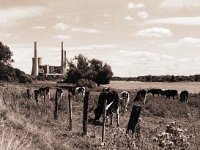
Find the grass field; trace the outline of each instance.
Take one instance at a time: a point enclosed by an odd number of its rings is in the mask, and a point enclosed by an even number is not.
[[[144,82],[126,81],[111,81],[110,84],[104,86],[108,87],[108,86],[112,88],[124,90],[142,89],[153,88],[170,89],[175,89],[179,91],[179,92],[183,90],[189,90],[187,91],[192,92],[199,93],[200,91],[200,82],[163,82]]]
[[[105,86],[116,88],[118,92],[125,89],[131,91],[130,103],[128,107],[128,112],[124,114],[120,114],[120,127],[117,129],[115,120],[112,126],[106,125],[106,142],[104,147],[101,146],[101,126],[99,125],[95,126],[92,121],[94,117],[94,109],[95,109],[100,89],[90,89],[89,108],[89,113],[88,132],[87,136],[82,137],[82,109],[83,105],[81,97],[76,97],[72,104],[73,108],[73,126],[72,131],[68,129],[69,122],[68,115],[68,105],[67,90],[64,91],[64,100],[62,103],[62,108],[59,112],[59,116],[57,120],[54,120],[53,116],[54,104],[53,100],[55,95],[55,83],[48,83],[51,87],[51,99],[44,105],[41,99],[37,105],[33,97],[27,100],[26,93],[27,86],[32,91],[41,84],[45,85],[46,83],[40,83],[33,85],[23,85],[13,84],[5,85],[0,87],[0,115],[1,119],[0,126],[0,149],[28,149],[33,150],[37,149],[42,150],[46,150],[97,149],[150,149],[161,149],[158,143],[154,141],[154,137],[163,132],[169,122],[175,121],[183,126],[183,128],[188,129],[187,134],[193,134],[193,138],[186,140],[190,143],[190,147],[184,149],[198,149],[200,144],[200,95],[196,94],[190,96],[188,105],[184,103],[180,103],[177,99],[173,100],[167,100],[163,97],[156,97],[154,98],[150,95],[147,96],[147,104],[142,109],[140,125],[138,125],[139,129],[138,136],[126,135],[126,129],[130,114],[133,104],[133,100],[136,94],[133,89],[156,87],[157,88],[166,88],[182,90],[183,89],[198,93],[198,83],[152,83],[126,82],[117,82],[117,81]],[[181,149],[179,146],[172,149]]]

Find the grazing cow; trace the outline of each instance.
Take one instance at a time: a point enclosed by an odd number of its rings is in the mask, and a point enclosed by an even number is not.
[[[183,102],[188,102],[188,100],[189,92],[185,90],[181,92],[180,95],[180,101]]]
[[[106,89],[102,91],[99,96],[98,100],[98,104],[96,108],[94,114],[95,112],[95,120],[99,120],[100,118],[103,113],[103,109],[105,101],[106,100],[107,100],[107,104],[108,104],[106,108],[107,112],[106,110],[106,116],[110,116],[111,121],[110,123],[112,126],[112,112],[114,111],[116,112],[117,120],[117,126],[119,126],[119,97],[116,91],[108,89]]]
[[[136,96],[134,100],[134,102],[139,101],[139,102],[143,102],[145,105],[146,99],[146,92],[147,94],[146,90],[143,89],[138,91]]]
[[[50,90],[48,89],[51,89],[47,86],[45,87],[41,86],[38,90],[34,90],[35,99],[38,104],[38,100],[39,96],[41,99],[42,95],[44,99],[44,103],[45,105],[45,101],[47,94],[49,99],[50,99]]]
[[[153,88],[155,89],[151,89],[147,91],[147,93],[151,93],[153,96],[154,98],[155,94],[159,96],[160,95],[162,95],[162,89],[157,89]]]
[[[165,95],[167,100],[169,98],[170,100],[170,97],[173,97],[173,100],[176,96],[178,99],[178,91],[176,90],[166,90],[162,92],[162,95]]]
[[[39,90],[40,96],[44,96],[44,100],[46,97],[47,94],[49,99],[50,99],[50,89],[47,85],[46,87],[42,86],[37,90]]]
[[[61,105],[63,97],[63,90],[61,88],[57,88],[56,91],[56,93],[55,98],[56,96],[55,100],[58,101],[54,103],[57,103],[58,107],[58,109],[61,109]]]
[[[70,87],[68,90],[68,92],[72,94],[72,96],[76,97],[75,96],[76,94],[82,96],[80,97],[84,98],[86,90],[86,88],[84,87]]]
[[[122,110],[125,112],[127,111],[128,104],[130,99],[130,96],[128,91],[122,91],[120,97],[120,102]]]

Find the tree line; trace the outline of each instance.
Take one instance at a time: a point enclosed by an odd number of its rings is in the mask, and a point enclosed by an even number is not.
[[[185,81],[196,82],[200,82],[200,75],[198,74],[194,75],[189,75],[191,76],[178,75],[177,76],[171,75],[162,75],[158,76],[150,75],[143,76],[133,77],[112,77],[111,81],[112,80],[125,81],[133,81],[150,82],[181,82]]]

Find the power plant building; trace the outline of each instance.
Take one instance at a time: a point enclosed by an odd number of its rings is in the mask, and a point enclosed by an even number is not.
[[[40,57],[38,57],[37,50],[37,42],[34,42],[34,58],[32,58],[32,71],[31,75],[36,76],[36,77],[39,76],[64,76],[66,73],[66,52],[63,48],[63,41],[61,44],[61,65],[59,66],[51,66],[47,64],[48,65],[43,65],[42,62],[42,58]]]

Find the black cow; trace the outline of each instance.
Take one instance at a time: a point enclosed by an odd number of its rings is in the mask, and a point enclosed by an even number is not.
[[[166,90],[162,92],[162,95],[165,95],[167,100],[169,98],[170,100],[170,97],[173,97],[173,100],[176,96],[178,99],[178,91],[176,90]]]
[[[146,99],[146,92],[147,94],[146,90],[143,89],[138,91],[136,96],[134,100],[134,102],[139,101],[139,102],[143,102],[145,105]]]
[[[155,94],[159,96],[160,95],[162,95],[162,89],[157,89],[153,88],[155,89],[151,89],[147,91],[147,93],[151,93],[153,96],[153,98]]]
[[[103,108],[105,100],[107,100],[107,105],[111,105],[110,106],[107,110],[106,112],[106,116],[110,116],[111,121],[110,123],[112,126],[112,112],[115,111],[117,116],[117,126],[119,126],[119,97],[116,91],[107,89],[105,90],[103,90],[100,94],[98,100],[98,104],[96,108],[94,114],[95,112],[95,120],[99,120],[100,118],[103,113]]]
[[[185,90],[181,92],[180,95],[180,101],[183,102],[188,102],[189,92]]]

